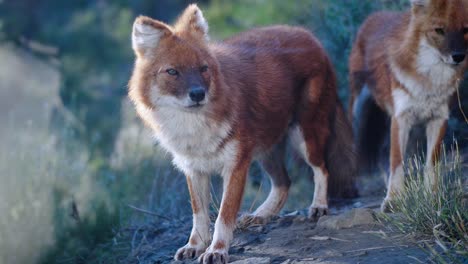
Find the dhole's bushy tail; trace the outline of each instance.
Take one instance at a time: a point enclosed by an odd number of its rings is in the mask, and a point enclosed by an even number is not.
[[[343,108],[340,102],[338,100],[331,124],[331,132],[327,146],[326,157],[326,165],[329,172],[329,186],[328,191],[330,198],[350,198],[357,197],[358,193],[356,185],[357,165],[357,159],[352,128],[350,123],[344,112]]]
[[[387,160],[388,155],[385,155],[389,146],[388,141],[389,138],[390,122],[389,118],[386,113],[377,106],[368,88],[364,86],[364,87],[360,93],[356,98],[353,109],[351,109],[353,118],[353,125],[355,129],[356,144],[358,159],[358,173],[364,173],[366,174],[374,172],[382,164],[382,160]]]

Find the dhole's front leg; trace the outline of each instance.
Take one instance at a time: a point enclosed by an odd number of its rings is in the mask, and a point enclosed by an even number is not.
[[[404,175],[403,162],[405,155],[406,148],[411,127],[410,122],[404,118],[398,117],[393,117],[391,123],[391,137],[390,160],[390,176],[388,182],[387,194],[381,206],[381,210],[384,212],[389,212],[392,208],[391,204],[397,194],[401,192],[404,186]]]
[[[210,192],[210,187],[209,189],[210,177],[207,175],[199,175],[194,173],[186,177],[191,199],[191,203],[193,212],[193,226],[188,243],[183,247],[178,250],[174,257],[175,260],[192,259],[201,255],[205,250],[209,244],[210,240],[210,234],[209,229],[210,221],[209,214]]]
[[[251,162],[250,157],[251,156],[239,154],[240,159],[234,167],[231,173],[227,172],[227,175],[223,175],[224,180],[223,185],[224,189],[219,214],[215,224],[215,228],[212,242],[206,251],[200,256],[199,261],[200,263],[211,264],[223,264],[228,262],[228,249],[233,236],[233,232],[236,225],[236,219],[241,203],[248,170]]]
[[[432,191],[436,191],[437,183],[438,183],[437,174],[434,170],[434,166],[440,158],[442,142],[446,131],[447,125],[447,119],[439,119],[431,120],[427,125],[426,130],[427,142],[425,174],[425,187]]]

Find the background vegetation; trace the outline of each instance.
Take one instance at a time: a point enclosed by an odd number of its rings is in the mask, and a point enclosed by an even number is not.
[[[181,217],[189,213],[189,202],[184,179],[170,164],[168,155],[155,146],[148,131],[142,127],[126,97],[126,84],[131,72],[133,57],[130,45],[131,24],[137,15],[143,14],[171,23],[190,1],[180,0],[86,0],[72,1],[50,0],[2,0],[0,4],[0,120],[2,124],[0,131],[0,238],[0,263],[33,263],[37,262],[86,263],[96,261],[107,252],[102,243],[109,243],[123,227],[159,219],[131,209],[129,205],[144,209],[165,217]],[[369,13],[383,9],[401,10],[408,6],[408,0],[312,0],[285,1],[279,0],[206,0],[198,1],[209,21],[212,38],[219,40],[243,30],[258,26],[282,23],[305,26],[316,34],[332,57],[339,77],[341,100],[347,101],[347,60],[357,28]],[[458,109],[454,109],[447,139],[457,138],[461,148],[467,146],[468,130]],[[310,200],[311,185],[305,180],[304,184],[296,184],[286,208],[305,208]],[[268,189],[268,181],[260,180],[260,192],[256,192],[256,185],[249,186],[247,201],[263,199]],[[304,181],[298,176],[310,171],[294,164],[293,156],[287,161],[294,181]],[[463,83],[461,103],[468,113],[468,88]],[[254,165],[250,174],[259,175],[259,170]],[[129,252],[124,244],[122,256]],[[248,210],[251,203],[246,202]]]

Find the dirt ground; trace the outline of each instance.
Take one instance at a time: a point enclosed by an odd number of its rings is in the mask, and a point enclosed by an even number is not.
[[[377,220],[375,214],[380,202],[380,198],[360,198],[332,208],[332,215],[316,222],[309,220],[305,217],[306,211],[297,211],[277,217],[265,225],[252,226],[236,230],[230,250],[230,263],[244,264],[251,263],[282,263],[287,264],[302,263],[429,263],[429,254],[415,242]],[[198,263],[194,261],[177,262],[173,260],[173,255],[177,249],[185,244],[191,228],[191,218],[178,221],[162,221],[138,230],[132,230],[134,247],[133,254],[127,259],[129,263]]]

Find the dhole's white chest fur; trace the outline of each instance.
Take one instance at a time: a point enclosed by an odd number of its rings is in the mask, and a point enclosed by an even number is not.
[[[453,82],[458,72],[452,66],[443,61],[437,50],[430,46],[423,39],[419,47],[419,51],[415,65],[416,72],[425,78],[423,82],[399,69],[397,65],[392,65],[392,70],[399,82],[404,86],[403,89],[394,89],[392,93],[394,115],[403,117],[412,123],[425,122],[432,119],[436,119],[440,118],[445,119],[449,117],[449,101],[455,90],[458,84]]]
[[[159,131],[156,136],[161,145],[168,151],[173,154],[173,161],[176,166],[187,173],[219,173],[223,174],[223,170],[228,168],[235,160],[237,152],[237,143],[231,140],[224,145],[221,143],[228,137],[231,131],[231,127],[230,123],[226,121],[220,123],[210,119],[201,113],[196,113],[177,111],[162,108],[154,111],[153,116],[159,126]]]

